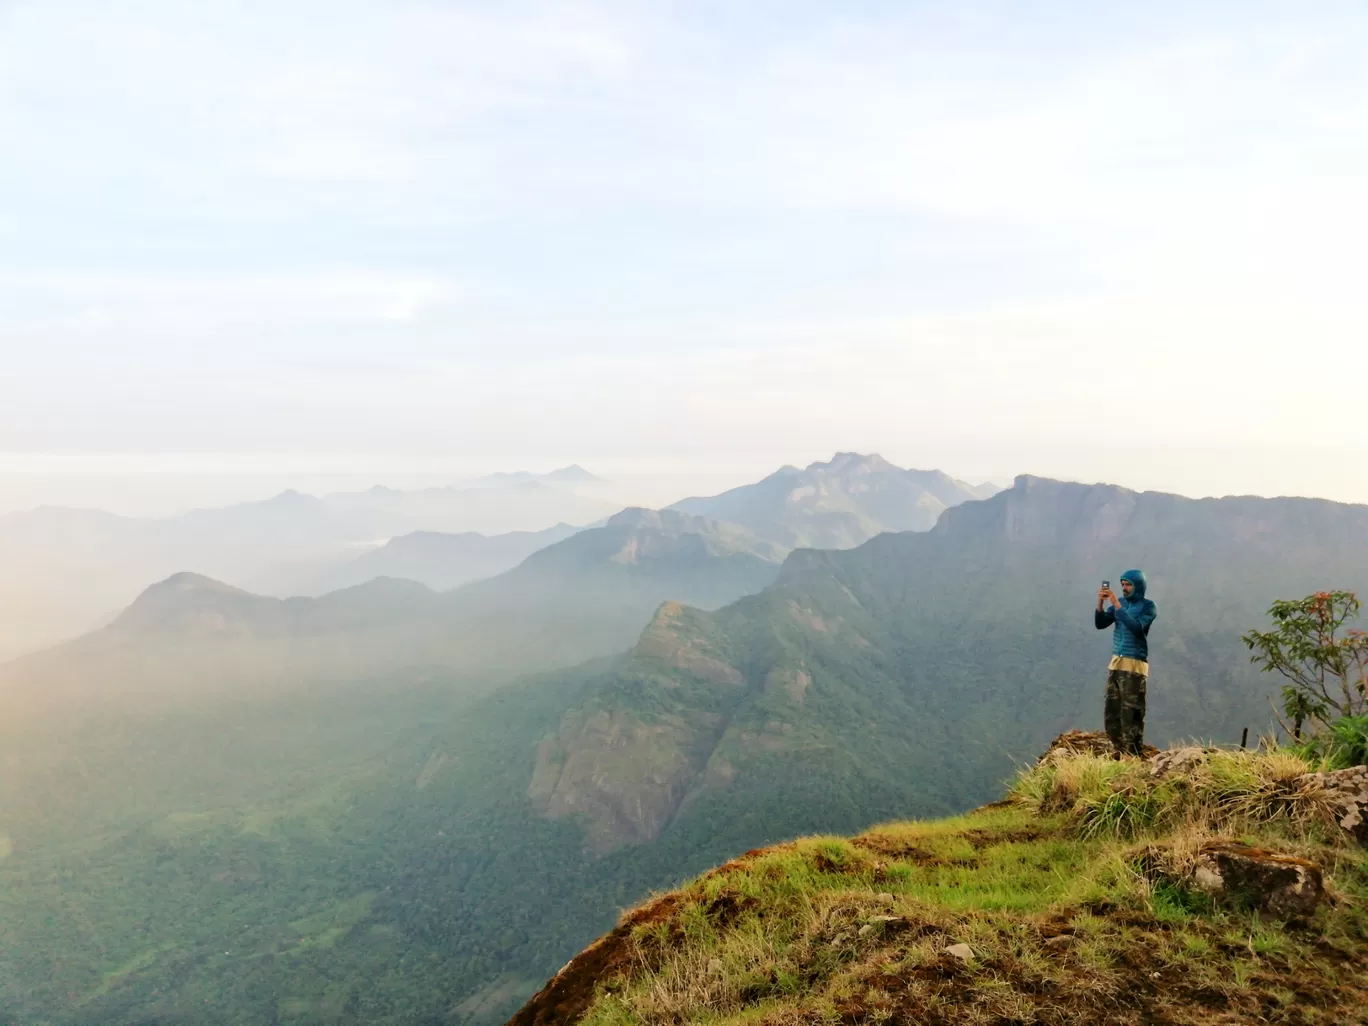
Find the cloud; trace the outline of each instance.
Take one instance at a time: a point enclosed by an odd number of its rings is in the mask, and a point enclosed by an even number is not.
[[[106,201],[111,188],[143,203],[152,198],[189,207],[206,201],[269,217],[360,202],[390,211],[385,189],[443,187],[476,197],[506,169],[489,165],[500,141],[487,139],[491,120],[566,105],[579,89],[614,80],[630,57],[631,16],[586,5],[512,4],[502,7],[441,3],[306,2],[251,10],[222,0],[187,6],[152,0],[112,8],[80,0],[8,5],[0,46],[0,126],[27,143],[14,154],[7,176],[37,191],[54,172],[64,184],[93,183]]]
[[[75,374],[83,367],[226,367],[290,361],[304,340],[313,343],[303,351],[323,353],[316,362],[375,364],[367,349],[380,333],[392,332],[458,308],[470,295],[462,283],[436,275],[367,272],[255,275],[60,273],[0,274],[0,317],[4,323],[0,352],[13,373],[25,368],[57,368]]]
[[[227,2],[22,0],[0,7],[0,189],[15,198],[0,225],[0,351],[23,383],[0,419],[0,446],[148,449],[163,445],[314,447],[485,444],[627,450],[814,445],[949,433],[985,446],[1009,436],[1060,452],[1127,388],[1147,396],[1160,438],[1317,438],[1316,410],[1357,402],[1346,374],[1366,324],[1357,301],[1360,240],[1368,233],[1368,143],[1358,127],[1368,120],[1367,18],[1357,6],[1332,2],[1309,16],[1154,4],[1142,10],[977,4],[863,7],[592,2],[500,4],[307,0],[266,8]]]
[[[112,7],[68,0],[10,5],[0,125],[24,141],[5,177],[56,203],[42,183],[54,177],[76,209],[92,213],[120,200],[141,217],[168,207],[209,226],[244,218],[284,241],[319,233],[318,218],[437,234],[484,222],[585,221],[613,210],[713,210],[925,216],[1019,224],[1121,243],[1175,224],[1221,236],[1252,216],[1278,218],[1289,227],[1334,205],[1361,217],[1356,178],[1368,163],[1368,145],[1354,128],[1368,113],[1368,82],[1356,66],[1365,24],[1346,7],[1342,25],[1249,18],[1213,24],[1162,9],[1142,23],[1115,22],[1096,12],[1067,33],[1023,35],[1021,22],[976,5],[962,19],[912,11],[871,18],[808,12],[767,26],[764,38],[729,32],[726,22],[664,4],[300,3],[253,14],[225,1],[182,6],[152,0]]]

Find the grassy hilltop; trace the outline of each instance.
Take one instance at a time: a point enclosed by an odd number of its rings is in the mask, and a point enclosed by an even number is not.
[[[957,818],[884,824],[852,838],[811,837],[748,853],[626,913],[617,928],[571,962],[512,1021],[511,1026],[653,1026],[666,1023],[1193,1024],[1272,1022],[1342,1024],[1368,1022],[1368,855],[1338,826],[1331,796],[1307,773],[1314,767],[1288,752],[1207,752],[1165,776],[1136,760],[1116,761],[1083,751],[1054,750],[1040,765],[1021,773],[1006,799]],[[1258,893],[1233,887],[1215,897],[1200,885],[1203,854],[1226,842],[1240,842],[1277,867],[1313,862],[1323,875],[1324,894],[1313,913],[1260,910]]]

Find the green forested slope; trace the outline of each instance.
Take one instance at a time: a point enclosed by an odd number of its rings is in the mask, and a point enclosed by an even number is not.
[[[452,1022],[497,1019],[612,921],[614,910],[748,848],[811,832],[853,832],[873,821],[962,810],[995,795],[1015,760],[1034,754],[1060,727],[1097,725],[1109,638],[1090,626],[1096,583],[1136,564],[1149,571],[1161,614],[1152,636],[1151,741],[1198,735],[1238,738],[1240,727],[1265,725],[1272,682],[1251,672],[1237,633],[1257,623],[1272,598],[1329,586],[1368,589],[1368,509],[1300,500],[1193,500],[1025,479],[1004,495],[952,509],[930,534],[884,535],[848,553],[796,552],[773,587],[713,613],[667,604],[628,655],[611,662],[522,681],[465,704],[439,681],[401,687],[376,679],[350,692],[246,703],[137,723],[109,719],[30,730],[5,748],[27,761],[59,742],[69,748],[44,771],[42,794],[81,794],[57,834],[35,843],[2,819],[13,852],[0,863],[0,977],[12,1016],[22,1022]]]

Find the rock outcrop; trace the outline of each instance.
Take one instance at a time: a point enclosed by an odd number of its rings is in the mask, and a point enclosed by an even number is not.
[[[1163,777],[1188,772],[1205,761],[1208,754],[1215,749],[1193,746],[1163,750],[1149,759],[1150,774],[1155,777]]]
[[[1204,846],[1197,855],[1190,881],[1195,887],[1222,903],[1254,909],[1287,919],[1310,917],[1324,896],[1322,872],[1318,865],[1305,859],[1239,844],[1222,842]]]
[[[1072,730],[1060,734],[1052,741],[1046,750],[1037,760],[1037,765],[1050,764],[1060,759],[1082,754],[1103,757],[1112,757],[1116,754],[1114,746],[1107,734],[1103,732]],[[1144,745],[1145,758],[1151,758],[1161,753],[1152,745]]]
[[[1335,813],[1336,821],[1341,828],[1359,843],[1368,844],[1368,766],[1359,766],[1337,771],[1309,774],[1301,779],[1302,783],[1310,785],[1323,791]]]
[[[674,814],[690,785],[706,764],[722,725],[719,717],[696,716],[692,722],[678,716],[663,716],[649,720],[621,711],[589,710],[566,714],[556,734],[546,738],[538,745],[536,767],[527,794],[548,818],[581,817],[586,829],[586,851],[602,855],[624,844],[640,843],[653,839]]]

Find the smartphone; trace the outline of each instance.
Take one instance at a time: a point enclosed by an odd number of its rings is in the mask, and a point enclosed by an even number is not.
[[[1110,590],[1110,581],[1103,580],[1102,585],[1102,590]]]

